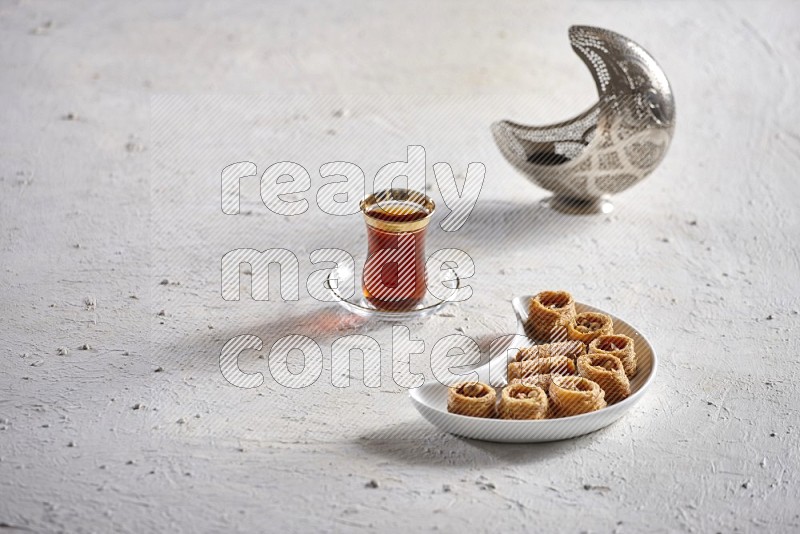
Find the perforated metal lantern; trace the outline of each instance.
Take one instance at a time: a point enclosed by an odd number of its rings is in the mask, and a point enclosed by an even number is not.
[[[664,157],[671,141],[675,122],[675,106],[672,91],[666,76],[653,58],[640,46],[626,37],[604,29],[585,26],[572,26],[569,31],[570,44],[590,70],[596,83],[599,99],[594,106],[571,120],[546,126],[528,126],[509,121],[496,122],[491,127],[497,145],[507,160],[534,183],[554,193],[549,202],[552,207],[568,211],[591,212],[608,212],[612,208],[609,197],[630,187],[650,174]]]

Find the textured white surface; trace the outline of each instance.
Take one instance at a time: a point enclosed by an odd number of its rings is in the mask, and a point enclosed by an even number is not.
[[[252,2],[187,4],[176,2],[4,2],[0,8],[0,118],[0,286],[4,300],[0,312],[0,524],[35,531],[89,532],[437,529],[447,531],[749,531],[780,532],[800,529],[797,393],[800,312],[799,106],[800,8],[793,2],[522,2],[406,4],[319,2],[275,6]],[[459,328],[482,343],[513,329],[510,295],[546,287],[567,287],[580,299],[620,314],[647,334],[664,362],[647,398],[617,424],[582,439],[536,446],[469,442],[441,434],[419,417],[389,373],[388,353],[380,391],[358,386],[336,391],[327,381],[297,392],[270,383],[253,390],[236,389],[222,380],[217,361],[222,342],[243,330],[261,334],[267,347],[284,333],[311,333],[326,353],[336,333],[368,333],[385,345],[391,330],[355,321],[302,295],[298,304],[242,302],[241,308],[204,308],[219,283],[204,255],[218,260],[225,236],[208,237],[187,226],[177,237],[203,261],[175,273],[156,261],[149,234],[152,140],[149,96],[154,93],[323,93],[518,94],[528,107],[504,110],[497,116],[542,123],[567,117],[591,105],[595,93],[589,74],[567,45],[566,29],[576,22],[608,27],[635,39],[655,56],[670,77],[677,98],[678,128],[670,153],[654,175],[619,198],[613,216],[565,222],[531,207],[546,194],[516,175],[487,142],[488,127],[469,138],[487,165],[487,186],[471,223],[492,232],[464,229],[453,240],[476,258],[475,296],[451,313],[410,327],[427,344]],[[309,250],[351,238],[352,218],[312,233],[305,222],[276,221],[254,211],[265,227],[248,224],[232,246],[291,245],[306,267]],[[403,149],[383,145],[364,154],[333,153],[368,166],[398,158]],[[216,181],[218,162],[186,161],[185,176]],[[390,125],[398,147],[409,143],[407,125]],[[262,170],[274,157],[266,149],[251,155]],[[254,355],[242,364],[266,372],[266,363]],[[294,128],[265,123],[264,136]],[[424,356],[411,363],[429,375]],[[462,161],[449,147],[445,161]],[[298,161],[311,159],[298,147]]]

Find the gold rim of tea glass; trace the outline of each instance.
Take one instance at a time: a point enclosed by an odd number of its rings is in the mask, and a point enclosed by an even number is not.
[[[435,210],[435,203],[431,198],[417,191],[404,189],[387,189],[368,196],[360,202],[360,208],[368,225],[387,232],[410,232],[424,228],[429,223],[431,216]],[[427,213],[423,218],[412,221],[388,221],[369,216],[368,211],[376,206],[383,211],[381,207],[381,203],[389,200],[413,202]]]

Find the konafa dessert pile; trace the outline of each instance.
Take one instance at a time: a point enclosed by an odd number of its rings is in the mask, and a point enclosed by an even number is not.
[[[479,382],[465,382],[451,387],[448,393],[448,412],[475,417],[529,420],[567,417],[592,412],[623,400],[631,395],[630,379],[637,372],[637,365],[634,340],[628,336],[614,333],[612,317],[598,312],[577,313],[572,295],[565,291],[542,291],[530,300],[528,320],[525,325],[526,334],[540,344],[520,349],[508,366],[508,385],[498,392],[490,385]]]

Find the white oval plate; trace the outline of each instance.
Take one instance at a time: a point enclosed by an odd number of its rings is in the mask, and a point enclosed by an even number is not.
[[[618,419],[642,398],[656,377],[657,359],[655,352],[645,337],[628,323],[612,314],[584,304],[576,303],[577,312],[594,311],[608,314],[613,318],[614,332],[629,336],[634,340],[637,357],[637,373],[631,380],[632,395],[621,402],[591,413],[556,419],[534,420],[510,420],[478,418],[449,413],[447,409],[448,387],[438,382],[429,383],[409,391],[412,402],[423,417],[443,431],[467,438],[494,442],[525,443],[553,441],[572,438],[592,432],[609,425]],[[490,361],[476,370],[483,381],[488,381],[497,388],[505,384],[505,369],[512,356],[508,348],[535,344],[524,334],[524,324],[527,318],[530,296],[515,297],[512,303],[518,320],[518,331],[508,345],[490,356]]]

